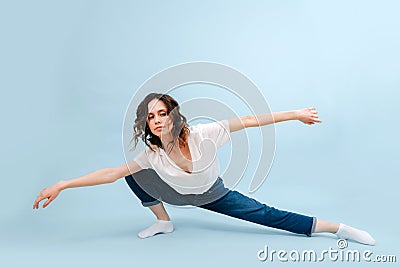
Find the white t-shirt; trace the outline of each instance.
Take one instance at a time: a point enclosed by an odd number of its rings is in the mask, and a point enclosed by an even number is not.
[[[188,139],[188,144],[192,158],[193,168],[192,173],[188,173],[175,164],[163,149],[156,147],[154,152],[149,148],[143,151],[138,155],[134,159],[141,168],[145,169],[149,168],[154,169],[161,179],[174,189],[181,194],[200,194],[206,192],[214,183],[220,175],[219,163],[216,156],[216,150],[230,141],[230,133],[228,120],[223,120],[210,123],[200,124],[193,126],[189,126],[190,132]]]

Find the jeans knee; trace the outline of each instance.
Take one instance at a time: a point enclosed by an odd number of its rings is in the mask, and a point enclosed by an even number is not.
[[[134,178],[130,175],[127,176],[125,176],[125,180],[128,184],[130,180]]]

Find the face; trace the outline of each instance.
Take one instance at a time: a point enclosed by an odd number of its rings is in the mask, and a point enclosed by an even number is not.
[[[172,128],[172,125],[171,120],[167,114],[167,107],[162,100],[154,99],[148,103],[148,112],[147,123],[152,133],[162,139],[162,136],[165,136],[169,134]]]

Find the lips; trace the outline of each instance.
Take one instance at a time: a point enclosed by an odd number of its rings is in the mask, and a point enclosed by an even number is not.
[[[156,130],[164,128],[162,127],[164,126],[159,126],[154,129]]]

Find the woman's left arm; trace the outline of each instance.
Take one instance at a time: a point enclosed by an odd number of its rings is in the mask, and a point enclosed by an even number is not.
[[[305,109],[287,111],[267,113],[268,114],[261,114],[242,117],[229,119],[228,122],[229,122],[230,132],[238,131],[239,130],[250,127],[258,127],[270,124],[275,123],[291,120],[298,120],[306,124],[311,125],[315,123],[322,123],[322,120],[318,119],[318,113],[314,107],[304,108]]]

